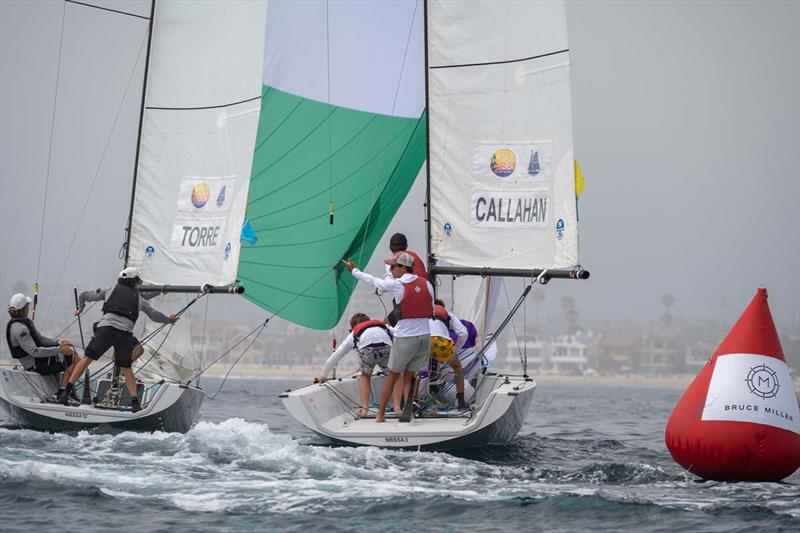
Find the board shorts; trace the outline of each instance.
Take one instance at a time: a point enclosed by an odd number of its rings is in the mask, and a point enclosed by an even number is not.
[[[31,370],[41,375],[45,376],[57,374],[63,372],[66,368],[65,363],[57,357],[50,357],[48,358],[35,358],[35,367]]]
[[[388,369],[388,365],[391,347],[383,342],[378,344],[371,344],[358,349],[359,357],[359,365],[362,376],[370,376],[373,374],[374,368],[377,364],[384,371]]]
[[[430,334],[408,337],[395,337],[391,350],[388,365],[389,371],[397,373],[407,370],[414,372],[420,372],[427,369],[427,363],[430,352],[430,346],[431,338]]]
[[[92,360],[98,360],[112,345],[114,349],[114,360],[117,366],[124,368],[130,368],[132,364],[133,349],[140,343],[132,333],[123,331],[110,326],[96,327],[93,337],[87,346],[84,354]]]
[[[452,339],[437,336],[431,337],[431,358],[440,363],[446,363],[455,355],[454,343]]]

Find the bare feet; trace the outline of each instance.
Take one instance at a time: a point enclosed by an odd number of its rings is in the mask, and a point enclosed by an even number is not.
[[[385,422],[385,415],[383,411],[379,411],[375,418],[375,422],[377,423],[381,423]]]
[[[368,413],[368,409],[363,407],[360,408],[356,410],[356,416],[360,418],[366,416]]]

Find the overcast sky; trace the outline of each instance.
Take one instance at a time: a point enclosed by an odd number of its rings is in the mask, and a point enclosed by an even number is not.
[[[628,318],[643,322],[660,314],[662,294],[674,295],[676,315],[735,319],[762,283],[768,287],[773,314],[785,333],[800,330],[800,69],[800,2],[605,2],[593,1],[568,4],[568,28],[572,53],[575,150],[588,182],[580,203],[581,261],[593,274],[588,282],[552,282],[544,306],[555,313],[562,295],[573,295],[585,320],[594,324]],[[5,301],[18,280],[31,287],[38,271],[47,301],[60,277],[59,295],[65,300],[74,284],[83,289],[111,284],[122,263],[117,257],[128,212],[141,87],[146,21],[49,0],[29,1],[1,0],[0,15],[0,293]],[[424,187],[418,182],[389,230],[406,231],[417,250],[425,246],[422,209]],[[39,246],[62,18],[65,13],[64,34],[41,257]],[[220,299],[217,305],[227,314],[261,318],[264,313],[248,302]],[[147,15],[149,1],[93,2]],[[47,317],[50,326],[65,324],[64,310],[56,306]],[[380,269],[375,260],[368,269]]]

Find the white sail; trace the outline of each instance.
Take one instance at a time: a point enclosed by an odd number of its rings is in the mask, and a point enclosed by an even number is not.
[[[429,119],[431,215],[431,249],[437,260],[459,266],[509,268],[568,268],[578,264],[578,237],[574,177],[570,91],[570,67],[564,2],[558,1],[496,1],[456,2],[433,0],[428,2]]]
[[[266,11],[266,1],[165,1],[156,3],[150,50],[144,112],[130,233],[129,265],[141,267],[144,281],[155,284],[222,285],[234,282],[237,273],[241,230],[245,212],[254,146],[259,117]]]

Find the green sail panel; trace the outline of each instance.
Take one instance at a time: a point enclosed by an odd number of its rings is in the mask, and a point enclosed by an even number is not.
[[[238,278],[247,288],[245,297],[263,308],[299,325],[316,329],[332,329],[342,316],[356,282],[340,263],[341,258],[352,258],[360,266],[366,265],[379,241],[411,187],[425,159],[425,114],[417,119],[350,109],[302,97],[264,85],[262,108],[255,147],[247,210],[249,242],[242,241]],[[331,224],[330,203],[334,212]]]

